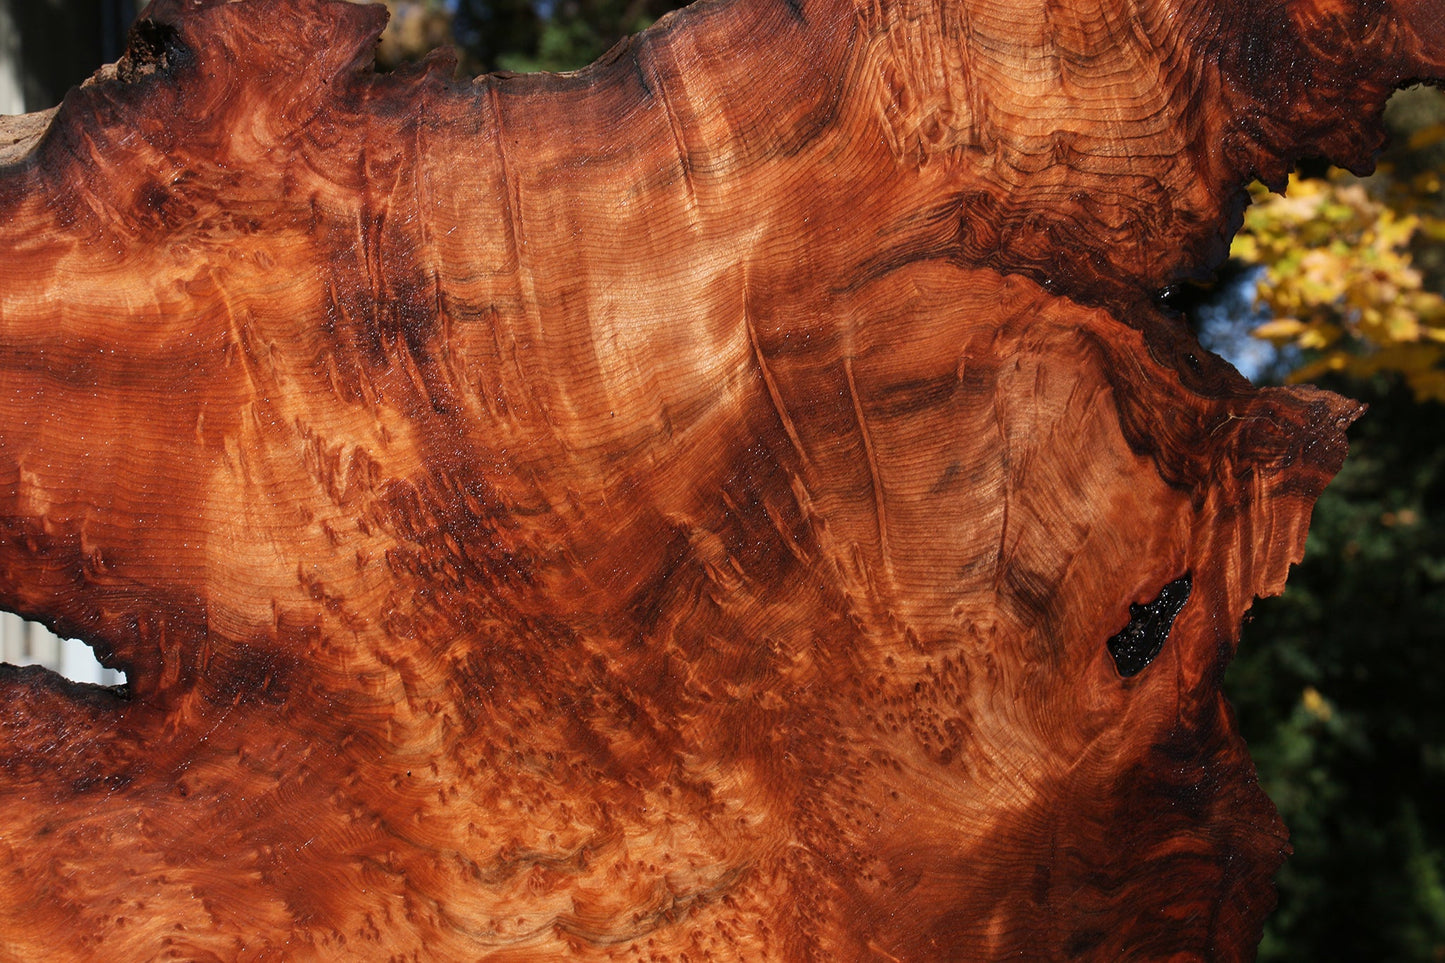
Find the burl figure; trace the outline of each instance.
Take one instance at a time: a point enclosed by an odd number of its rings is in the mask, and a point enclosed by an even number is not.
[[[1311,388],[1256,389],[1197,345],[1160,293],[1217,267],[1255,177],[1277,184],[1304,154],[1368,168],[1392,88],[1445,75],[1445,0],[711,0],[663,21],[577,74],[454,80],[446,54],[385,77],[370,68],[384,10],[332,0],[154,0],[121,60],[69,95],[58,111],[0,124],[0,605],[83,640],[130,681],[119,691],[73,684],[37,668],[0,667],[0,958],[7,960],[894,961],[1250,959],[1287,843],[1219,690],[1246,608],[1282,586],[1318,492],[1340,465],[1355,404]]]

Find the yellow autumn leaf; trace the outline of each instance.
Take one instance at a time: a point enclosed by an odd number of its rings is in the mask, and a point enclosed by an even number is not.
[[[1268,340],[1292,340],[1306,331],[1308,327],[1302,322],[1293,318],[1280,318],[1264,323],[1253,329],[1252,334],[1257,337]]]
[[[1251,188],[1252,205],[1246,213],[1243,230],[1230,247],[1232,255],[1263,266],[1256,296],[1275,318],[1255,328],[1253,334],[1279,346],[1290,345],[1305,351],[1306,361],[1289,380],[1307,380],[1333,371],[1365,376],[1388,370],[1402,375],[1420,398],[1445,394],[1445,298],[1424,288],[1423,276],[1413,262],[1412,246],[1418,240],[1445,241],[1445,219],[1437,197],[1442,179],[1434,171],[1372,192],[1365,182],[1337,170],[1329,178],[1307,179],[1292,177],[1283,197],[1256,186]]]
[[[1411,150],[1422,150],[1445,140],[1445,123],[1435,123],[1421,128],[1413,133],[1407,140],[1407,147]]]

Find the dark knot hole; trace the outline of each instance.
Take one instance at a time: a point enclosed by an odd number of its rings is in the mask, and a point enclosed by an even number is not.
[[[1131,603],[1129,607],[1130,617],[1127,625],[1108,640],[1107,646],[1120,675],[1127,678],[1138,674],[1157,657],[1169,635],[1174,621],[1188,600],[1192,584],[1192,574],[1187,573],[1162,587],[1156,598],[1144,604]]]

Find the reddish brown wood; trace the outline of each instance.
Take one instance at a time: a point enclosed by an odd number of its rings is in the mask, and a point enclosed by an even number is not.
[[[723,0],[669,18],[582,73],[452,82],[445,57],[393,76],[369,71],[381,10],[328,0],[155,0],[122,61],[70,95],[54,118],[6,122],[0,186],[0,603],[86,641],[131,679],[126,694],[66,683],[40,670],[0,667],[0,951],[3,959],[896,960],[1249,958],[1287,837],[1258,784],[1219,685],[1250,601],[1281,589],[1319,490],[1339,466],[1354,404],[1311,388],[1253,390],[1158,304],[1161,291],[1218,263],[1254,175],[1276,181],[1306,153],[1367,166],[1384,98],[1396,84],[1445,74],[1441,0]],[[1137,632],[1152,663],[1124,679],[1108,646],[1163,588],[1189,576],[1183,611]]]

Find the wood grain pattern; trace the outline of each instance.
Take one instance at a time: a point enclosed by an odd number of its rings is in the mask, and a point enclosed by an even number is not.
[[[1390,89],[1445,73],[1441,0],[721,0],[674,15],[576,75],[452,79],[444,54],[399,75],[369,71],[382,11],[332,0],[154,0],[124,59],[69,95],[55,116],[5,122],[0,155],[0,604],[88,642],[131,681],[120,694],[0,665],[0,959],[750,960],[1249,959],[1287,846],[1219,689],[1244,611],[1299,559],[1311,504],[1340,464],[1355,404],[1308,388],[1257,390],[1196,345],[1160,293],[1220,260],[1254,175],[1277,181],[1306,154],[1366,167]],[[1135,630],[1145,666],[1122,678],[1108,642]]]

